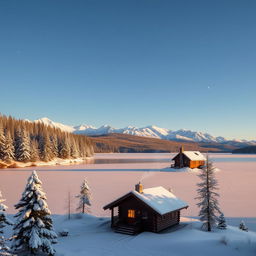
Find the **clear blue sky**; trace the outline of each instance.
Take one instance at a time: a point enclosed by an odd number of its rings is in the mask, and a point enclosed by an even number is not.
[[[46,116],[56,121],[73,125],[84,123],[98,126],[107,123],[119,128],[128,125],[143,126],[152,124],[171,129],[185,128],[233,138],[256,139],[256,1],[240,0],[200,0],[115,0],[83,0],[79,1],[51,0],[38,1],[0,0],[0,112],[18,118],[37,119]]]

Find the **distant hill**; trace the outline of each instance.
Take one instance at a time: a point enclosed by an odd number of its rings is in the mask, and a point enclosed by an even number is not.
[[[210,143],[206,144],[205,143],[187,142],[183,142],[164,140],[155,138],[151,138],[126,134],[111,133],[111,134],[102,135],[94,136],[89,137],[91,141],[94,146],[94,150],[96,153],[117,152],[134,152],[143,153],[161,152],[178,152],[181,145],[183,145],[186,150],[198,150],[204,152],[230,152],[235,148],[233,147],[227,146],[216,143],[211,145]]]
[[[247,146],[249,147],[245,147],[233,150],[232,153],[235,154],[243,153],[246,154],[256,154],[256,146]]]

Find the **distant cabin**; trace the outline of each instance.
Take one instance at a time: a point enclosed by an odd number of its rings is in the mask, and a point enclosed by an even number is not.
[[[182,146],[180,149],[180,152],[171,160],[175,162],[174,163],[172,167],[179,168],[188,167],[192,169],[195,168],[199,168],[205,165],[206,159],[199,151],[184,151]]]
[[[131,235],[145,231],[158,232],[171,226],[178,225],[180,221],[180,211],[183,209],[188,207],[187,203],[179,199],[173,194],[161,186],[144,189],[141,183],[135,185],[135,189],[103,207],[104,210],[111,209],[111,227],[117,232]]]

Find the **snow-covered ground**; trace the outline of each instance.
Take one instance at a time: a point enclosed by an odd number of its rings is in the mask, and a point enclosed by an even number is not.
[[[255,255],[256,249],[256,234],[253,232],[244,232],[235,227],[229,227],[226,231],[217,230],[211,234],[200,230],[200,223],[197,221],[192,221],[188,219],[183,219],[181,224],[178,230],[175,228],[167,230],[159,234],[146,232],[133,237],[112,232],[110,225],[109,219],[103,218],[87,217],[80,219],[74,219],[69,221],[62,216],[55,219],[57,231],[65,228],[69,230],[70,236],[59,239],[59,243],[56,247],[59,256],[100,255],[128,255],[140,256],[153,255],[161,256],[180,255],[220,255]]]
[[[219,255],[236,256],[241,255],[246,256],[255,255],[256,251],[256,233],[252,232],[245,232],[240,230],[236,227],[229,226],[227,230],[214,230],[214,232],[205,232],[200,229],[200,222],[194,219],[182,218],[181,223],[178,227],[170,228],[158,234],[147,232],[142,233],[136,236],[129,236],[115,233],[111,230],[109,218],[99,218],[91,216],[81,215],[72,216],[72,220],[68,220],[66,216],[62,215],[57,215],[53,217],[55,229],[58,232],[66,228],[69,232],[69,236],[65,237],[59,237],[58,242],[55,246],[57,251],[56,256],[82,256],[86,255],[95,256],[132,256],[185,256],[189,255],[206,256],[204,255],[213,256]],[[7,233],[11,234],[10,228]]]
[[[4,163],[6,169],[7,168],[12,168],[12,166],[15,168],[24,168],[28,167],[45,166],[54,166],[71,165],[80,164],[84,162],[85,160],[84,158],[66,159],[58,158],[56,158],[52,160],[47,162],[42,161],[30,162],[22,162],[14,161],[10,163]],[[88,160],[91,158],[89,157],[86,159]]]

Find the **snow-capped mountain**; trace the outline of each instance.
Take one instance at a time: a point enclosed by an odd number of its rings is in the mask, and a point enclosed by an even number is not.
[[[170,140],[190,140],[196,142],[214,142],[221,143],[227,141],[224,137],[215,137],[207,133],[198,132],[182,129],[179,130],[170,132],[168,136],[166,137]]]
[[[230,141],[220,136],[216,137],[206,133],[182,129],[175,131],[170,130],[165,128],[161,128],[156,126],[149,126],[140,128],[132,126],[128,126],[124,128],[115,128],[109,125],[104,125],[98,128],[94,127],[95,126],[88,125],[70,126],[55,122],[45,117],[34,121],[37,122],[41,122],[52,127],[59,128],[64,131],[68,132],[72,132],[78,134],[82,134],[90,136],[95,135],[100,135],[112,133],[117,133],[134,135],[141,136],[156,138],[169,140],[184,141],[192,142],[221,143],[228,143],[233,144],[246,143],[252,145],[256,144],[256,141],[251,141],[241,140],[243,141],[234,140]]]
[[[55,122],[46,117],[33,121],[36,122],[40,122],[46,125],[56,128],[58,128],[64,131],[69,132],[74,132],[76,130],[73,126],[63,125],[65,124]]]
[[[178,140],[196,142],[216,142],[221,143],[227,141],[224,137],[215,137],[207,133],[197,132],[183,129],[175,131],[169,130],[165,128],[161,128],[156,126],[149,126],[140,128],[132,126],[127,127],[119,129],[114,128],[108,125],[97,128],[91,127],[87,129],[79,130],[74,131],[75,133],[89,135],[99,135],[113,133],[118,133],[142,136],[155,138],[171,140]]]

